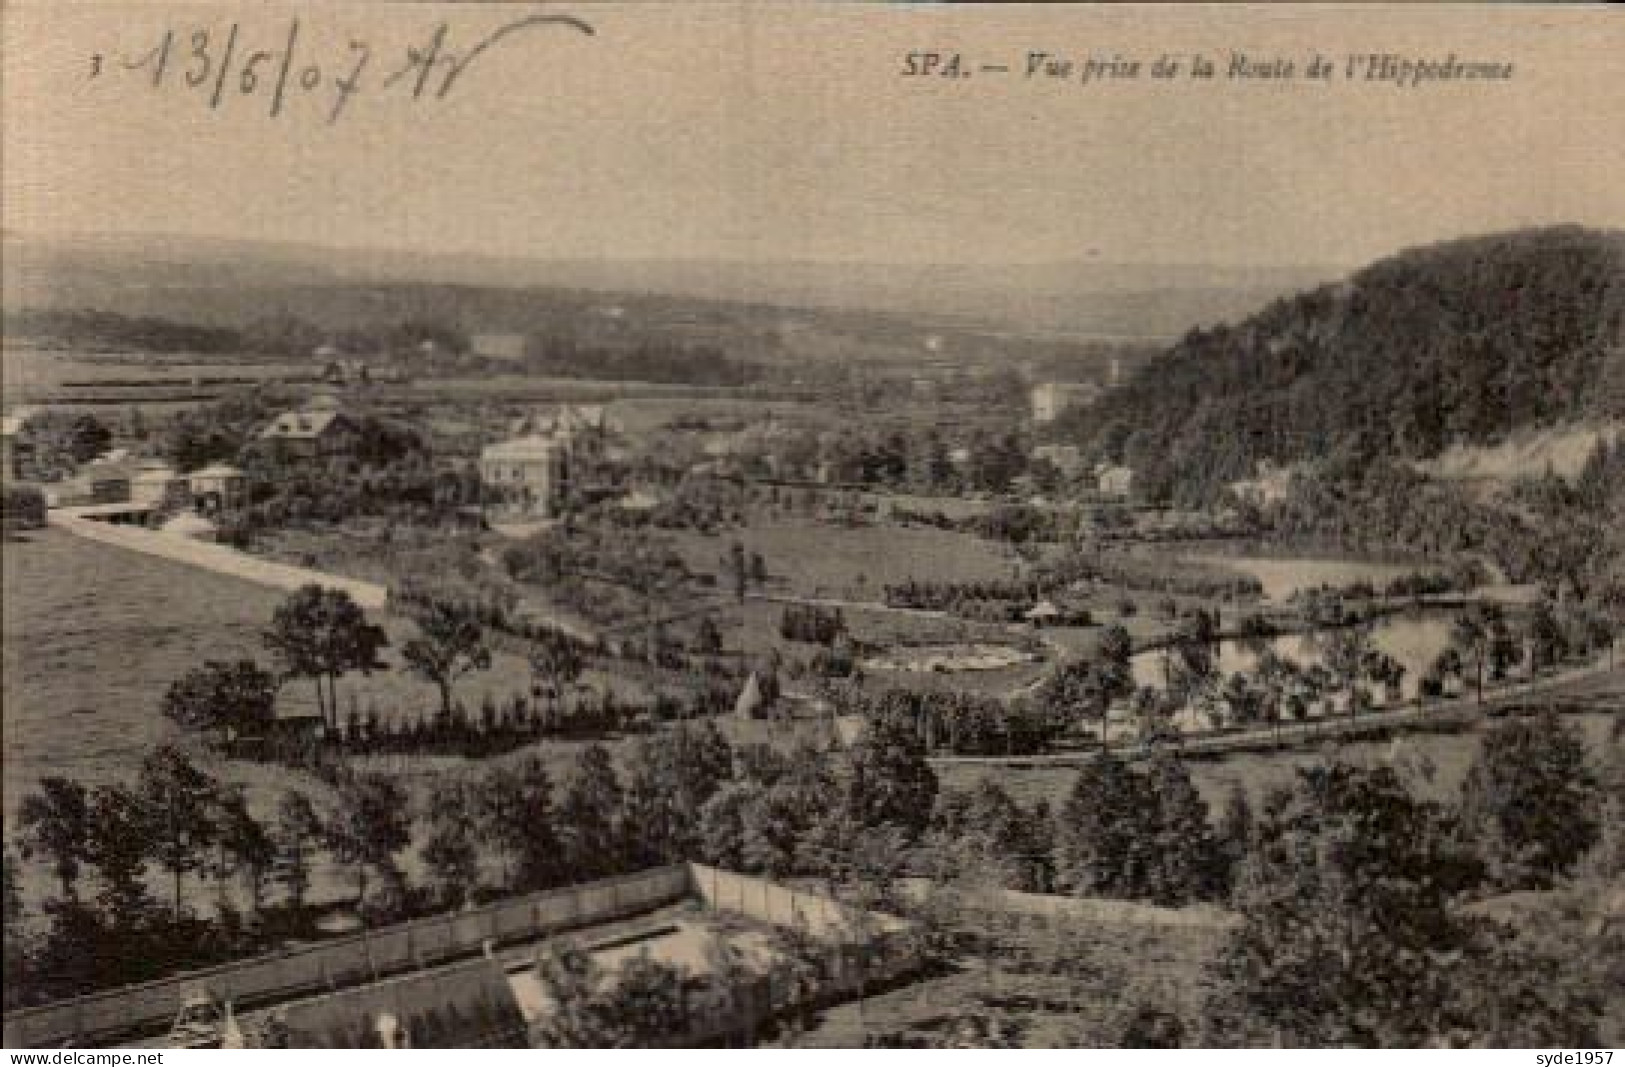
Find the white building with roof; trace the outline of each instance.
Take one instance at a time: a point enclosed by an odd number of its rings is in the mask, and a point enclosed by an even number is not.
[[[534,518],[550,518],[566,497],[570,486],[571,461],[568,443],[549,436],[533,434],[485,446],[480,455],[479,468],[489,510]]]
[[[198,504],[206,503],[215,508],[233,508],[239,506],[246,498],[246,477],[242,471],[230,465],[217,462],[190,473],[187,480],[192,497]]]
[[[512,362],[523,360],[526,354],[527,344],[526,335],[519,333],[493,332],[474,334],[470,339],[470,350],[477,356],[482,358]]]
[[[602,405],[565,405],[549,411],[533,412],[513,420],[509,426],[510,439],[484,447],[480,459],[481,479],[486,488],[486,510],[533,518],[551,517],[573,489],[603,467],[612,424]]]
[[[130,502],[138,506],[161,508],[173,506],[184,506],[189,500],[188,480],[168,464],[157,460],[151,460],[143,463],[130,478]]]
[[[1098,494],[1103,497],[1115,499],[1125,499],[1131,495],[1133,481],[1133,470],[1127,466],[1119,465],[1101,464],[1096,469],[1095,474]]]
[[[1047,424],[1056,421],[1062,413],[1071,408],[1084,406],[1094,402],[1101,392],[1100,387],[1093,382],[1043,382],[1034,385],[1031,391],[1032,420],[1036,424]]]

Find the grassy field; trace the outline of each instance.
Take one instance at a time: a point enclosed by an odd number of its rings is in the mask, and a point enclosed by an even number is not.
[[[98,782],[129,770],[146,746],[170,734],[169,725],[158,712],[160,697],[173,678],[202,659],[262,655],[259,636],[281,596],[275,591],[231,578],[89,542],[52,528],[7,544],[4,551],[4,801],[8,818],[20,796],[43,774],[62,773]]]
[[[172,679],[206,658],[247,657],[268,661],[259,638],[283,594],[251,583],[78,538],[51,528],[7,545],[4,552],[4,809],[8,827],[20,801],[44,775],[61,773],[91,785],[132,778],[144,753],[161,740],[186,741],[158,709]],[[340,681],[340,705],[375,703],[382,710],[426,711],[438,700],[433,688],[398,669],[398,651],[412,628],[400,619],[386,619],[393,646],[386,654],[392,669]],[[224,760],[198,746],[188,745],[195,761],[215,777],[247,786],[250,806],[260,818],[271,818],[281,791],[293,786],[319,797],[325,789],[308,775],[277,765]],[[401,774],[411,792],[421,795],[434,775],[477,772],[486,765],[454,758],[380,758],[357,765]],[[486,691],[503,698],[528,684],[528,668],[518,657],[498,652],[492,669],[461,682],[458,695],[472,708]],[[746,722],[727,718],[720,725],[734,741],[828,740],[827,723]],[[560,789],[591,739],[545,742],[530,749],[542,756]],[[342,899],[353,892],[348,874],[324,865],[317,873],[312,899]],[[311,685],[292,684],[278,698],[284,709],[315,710]],[[24,896],[34,901],[51,889],[40,868],[28,864],[24,869]],[[631,738],[609,737],[603,739],[619,762],[629,750]],[[594,669],[582,678],[587,686],[610,684],[610,677]],[[408,855],[404,865],[413,872],[418,864]]]
[[[53,528],[7,545],[4,554],[4,808],[9,817],[17,801],[43,774],[66,774],[94,783],[129,772],[150,745],[173,734],[159,710],[164,691],[177,676],[206,659],[250,657],[268,663],[260,637],[284,594],[254,583],[80,539]],[[438,699],[432,687],[399,669],[399,648],[413,631],[409,623],[387,619],[392,646],[384,655],[391,668],[368,676],[353,675],[340,682],[340,708],[377,706],[383,714],[429,710]],[[501,699],[528,685],[528,668],[519,657],[498,653],[491,670],[472,677],[459,687],[460,698],[474,708],[486,693]],[[290,683],[279,696],[280,706],[288,711],[314,711],[314,692],[308,683]]]
[[[744,529],[711,537],[685,531],[674,536],[678,549],[693,570],[727,574],[723,561],[735,540],[749,552],[761,552],[777,591],[806,596],[834,597],[866,601],[880,600],[885,585],[911,580],[959,581],[1008,580],[1018,561],[1003,547],[973,536],[932,529],[885,526],[846,527],[803,523],[763,522]]]

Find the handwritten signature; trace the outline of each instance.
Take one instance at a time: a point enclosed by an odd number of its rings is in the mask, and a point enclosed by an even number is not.
[[[89,76],[93,81],[120,72],[147,70],[152,89],[178,86],[209,93],[209,106],[217,110],[230,97],[254,97],[269,91],[269,118],[281,116],[290,94],[332,94],[326,120],[332,125],[344,114],[351,98],[372,84],[374,51],[369,41],[351,38],[346,52],[323,66],[322,58],[301,47],[301,21],[295,17],[288,22],[285,37],[279,47],[250,49],[241,23],[233,22],[223,31],[198,27],[187,32],[169,28],[151,50],[135,54],[92,54]],[[539,11],[500,26],[461,51],[452,49],[452,24],[442,21],[419,43],[408,46],[377,84],[382,92],[404,83],[410,87],[410,99],[445,98],[476,61],[504,40],[529,29],[551,25],[593,37],[594,26],[574,15]]]

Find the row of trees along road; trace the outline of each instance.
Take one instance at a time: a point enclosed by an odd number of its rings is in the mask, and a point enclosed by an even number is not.
[[[19,989],[64,992],[152,975],[154,956],[176,962],[176,922],[199,932],[183,942],[225,956],[264,943],[240,937],[228,947],[219,931],[228,909],[206,924],[186,917],[186,877],[243,878],[253,900],[272,867],[289,874],[289,907],[300,908],[317,850],[351,869],[367,909],[378,919],[693,857],[769,876],[807,876],[859,887],[874,904],[891,878],[911,871],[1032,889],[1175,904],[1228,898],[1244,925],[1219,960],[1213,1016],[1236,1024],[1212,1040],[1289,1040],[1305,1044],[1537,1038],[1572,1043],[1596,1017],[1594,998],[1610,941],[1584,948],[1572,976],[1547,996],[1530,985],[1563,973],[1547,947],[1472,915],[1462,904],[1499,891],[1583,886],[1587,871],[1614,878],[1625,872],[1625,768],[1618,731],[1600,771],[1573,730],[1551,716],[1497,724],[1488,733],[1455,806],[1417,798],[1411,761],[1362,768],[1333,760],[1304,770],[1292,786],[1268,791],[1257,815],[1245,794],[1233,794],[1215,826],[1183,766],[1166,756],[1137,767],[1106,758],[1084,767],[1060,812],[1017,804],[990,782],[969,795],[940,791],[917,733],[882,719],[848,749],[733,747],[709,724],[640,739],[617,762],[603,746],[587,746],[560,793],[536,758],[500,763],[476,776],[443,776],[413,802],[392,778],[342,775],[319,804],[289,794],[268,826],[257,823],[235,792],[212,781],[173,748],[153,753],[135,785],[83,786],[52,779],[24,801],[17,830],[23,856],[51,866],[62,892],[45,906],[52,927]],[[175,908],[153,908],[144,873],[149,864],[171,877]],[[428,882],[407,886],[399,857],[416,845]],[[82,868],[95,867],[100,892],[92,905],[80,901]]]

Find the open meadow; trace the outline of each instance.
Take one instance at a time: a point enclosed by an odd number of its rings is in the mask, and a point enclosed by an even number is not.
[[[949,580],[967,582],[1010,579],[1020,564],[1009,549],[975,536],[929,528],[909,528],[890,525],[852,526],[766,521],[724,534],[708,536],[691,531],[678,531],[673,537],[690,569],[726,574],[725,560],[732,544],[737,541],[749,553],[761,553],[773,582],[770,590],[801,596],[872,602],[881,600],[885,586],[915,580]]]
[[[92,784],[132,773],[145,749],[175,733],[159,708],[172,680],[208,659],[269,658],[260,640],[283,593],[221,574],[77,538],[59,529],[44,529],[8,545],[4,553],[4,803],[7,816],[43,773],[67,774]],[[399,648],[412,629],[403,619],[382,619],[393,646],[383,654],[389,669],[340,681],[340,708],[376,706],[383,715],[431,710],[437,699],[432,687],[399,669]],[[505,699],[529,685],[528,667],[519,657],[498,652],[491,668],[458,687],[461,700],[475,708],[486,694]],[[295,681],[279,693],[279,711],[301,713],[316,710],[312,686]]]

